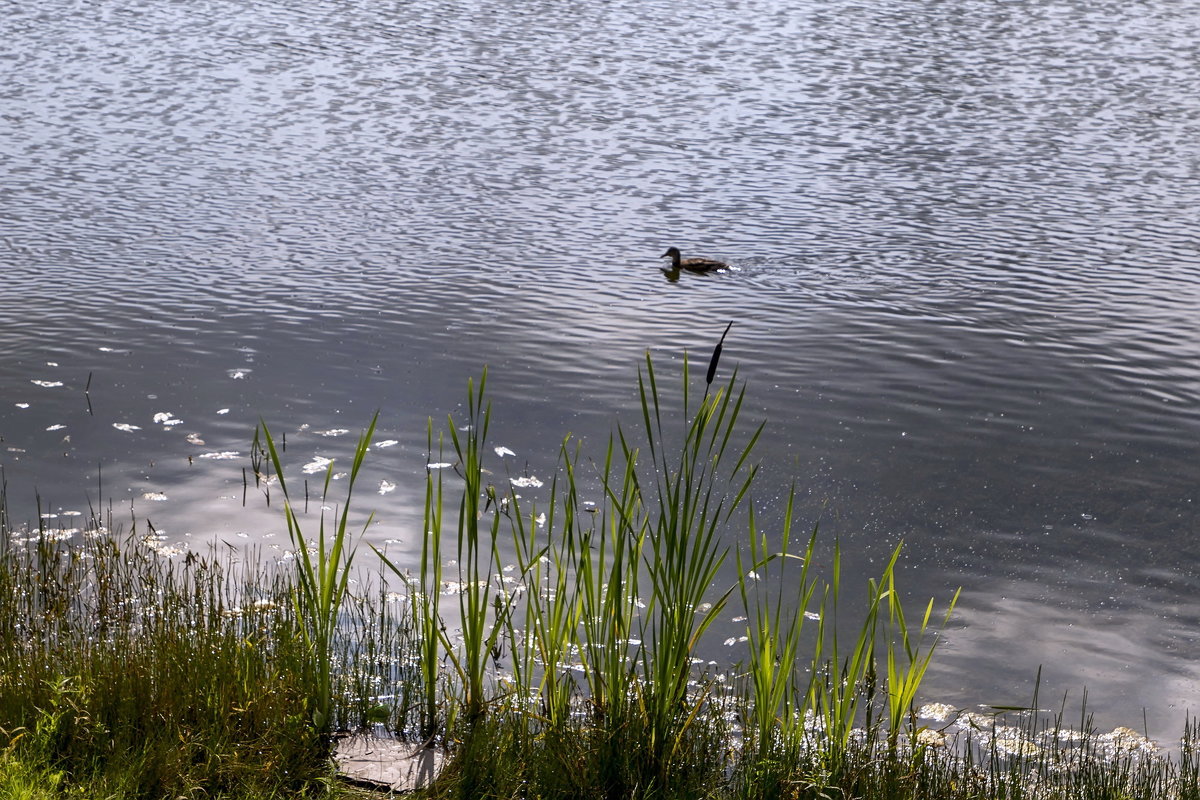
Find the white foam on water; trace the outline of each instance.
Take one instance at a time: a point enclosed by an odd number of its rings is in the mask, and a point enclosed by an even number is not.
[[[313,460],[309,462],[302,467],[302,472],[306,474],[314,474],[324,470],[332,463],[333,459],[319,456],[315,456]]]
[[[510,481],[512,485],[522,488],[535,488],[543,486],[543,482],[534,476],[525,476],[527,477],[511,478]]]

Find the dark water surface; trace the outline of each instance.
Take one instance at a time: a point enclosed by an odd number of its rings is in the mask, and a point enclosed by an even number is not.
[[[517,452],[509,468],[549,477],[560,437],[572,431],[597,455],[615,420],[634,421],[636,364],[647,348],[670,375],[687,347],[703,362],[727,320],[736,319],[724,355],[750,385],[749,417],[769,419],[758,502],[776,516],[788,483],[798,483],[801,519],[841,538],[854,583],[877,571],[900,538],[907,543],[903,581],[917,596],[947,599],[961,583],[964,598],[928,686],[930,698],[959,704],[1028,702],[1039,664],[1045,697],[1088,690],[1099,724],[1139,726],[1146,707],[1152,736],[1170,740],[1200,705],[1200,312],[1200,5],[1170,2],[589,2],[465,3],[50,2],[0,7],[0,458],[15,519],[36,517],[35,491],[49,510],[78,511],[111,497],[117,518],[149,518],[170,545],[216,541],[286,550],[283,521],[254,494],[242,508],[242,473],[259,416],[286,432],[291,463],[344,454],[377,407],[382,423],[361,499],[380,519],[368,536],[403,560],[419,545],[426,417],[459,410],[467,378],[489,364],[497,443]],[[730,261],[730,272],[665,281],[656,258],[668,245]]]

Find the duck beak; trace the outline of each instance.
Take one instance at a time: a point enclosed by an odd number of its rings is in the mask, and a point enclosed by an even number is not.
[[[664,258],[670,256],[670,251],[663,253],[660,257],[660,258]]]

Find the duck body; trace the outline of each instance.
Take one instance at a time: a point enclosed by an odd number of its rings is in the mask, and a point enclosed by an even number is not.
[[[698,273],[704,273],[727,269],[729,264],[716,260],[704,258],[692,258],[682,259],[680,249],[671,246],[661,257],[671,257],[671,267],[669,271],[677,273],[680,269]]]

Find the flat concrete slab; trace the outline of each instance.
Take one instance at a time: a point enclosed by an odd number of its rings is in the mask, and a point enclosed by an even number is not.
[[[394,739],[369,736],[354,736],[338,741],[334,751],[334,758],[340,774],[353,781],[370,784],[400,792],[409,792],[429,785],[440,774],[446,756],[442,750],[429,748],[420,743],[410,743]]]

